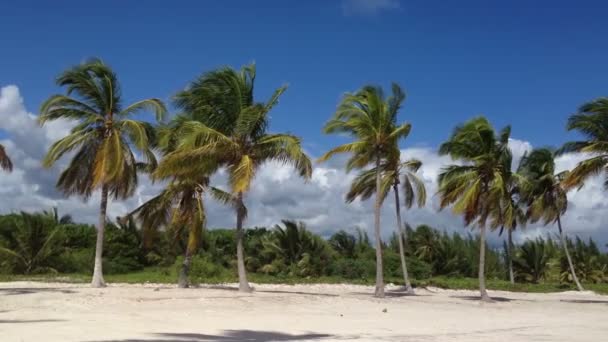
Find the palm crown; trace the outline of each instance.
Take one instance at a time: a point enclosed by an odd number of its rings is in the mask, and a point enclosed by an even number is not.
[[[571,116],[568,121],[567,126],[567,130],[576,130],[589,140],[582,141],[567,142],[557,153],[576,152],[581,152],[591,154],[590,158],[579,163],[572,171],[564,181],[564,185],[568,188],[582,186],[585,180],[591,176],[599,174],[603,172],[605,175],[604,187],[608,190],[608,98],[604,97],[591,102],[587,103],[580,107],[579,112]]]
[[[456,128],[449,140],[441,145],[439,152],[443,155],[450,155],[453,159],[463,161],[465,165],[451,165],[444,168],[439,175],[440,208],[444,208],[453,204],[453,211],[457,214],[463,214],[466,226],[476,220],[480,225],[484,225],[491,214],[493,207],[497,207],[506,194],[506,177],[508,172],[506,160],[511,158],[511,153],[508,147],[509,127],[502,130],[498,136],[487,119],[482,116],[471,120]]]
[[[262,103],[253,102],[253,84],[255,77],[255,65],[248,65],[239,72],[229,68],[224,68],[205,74],[193,83],[190,88],[176,96],[176,104],[188,114],[183,118],[178,118],[174,125],[173,134],[167,133],[161,138],[172,150],[160,164],[155,174],[161,178],[201,171],[207,173],[221,166],[227,167],[231,189],[234,193],[245,192],[249,189],[258,167],[269,160],[293,165],[302,177],[309,178],[312,172],[311,162],[302,149],[300,139],[292,134],[270,134],[266,133],[270,111],[277,103],[281,94],[285,91],[286,87],[282,87],[276,90],[269,101]]]
[[[324,132],[329,134],[334,133],[345,133],[351,135],[356,141],[335,147],[323,155],[319,160],[324,161],[339,153],[352,153],[347,163],[347,171],[356,168],[363,168],[379,158],[386,158],[399,140],[408,136],[412,126],[408,123],[396,125],[398,111],[405,97],[404,91],[396,84],[392,84],[392,90],[393,94],[386,98],[381,87],[371,86],[366,86],[356,93],[346,95],[338,107],[334,117],[324,126]]]
[[[411,208],[415,202],[419,207],[425,206],[426,198],[426,191],[424,183],[416,174],[416,173],[423,163],[416,159],[412,159],[402,162],[400,162],[398,155],[382,163],[380,169],[382,173],[382,183],[381,187],[382,199],[384,200],[392,187],[396,184],[401,184],[404,195],[405,208]],[[358,197],[363,200],[369,199],[376,191],[376,167],[361,172],[353,181],[349,191],[346,196],[346,201],[350,203]]]
[[[528,204],[528,216],[532,223],[543,220],[545,224],[553,223],[557,221],[559,216],[563,215],[567,209],[567,193],[563,186],[563,181],[568,177],[568,172],[555,173],[555,164],[553,151],[547,148],[542,148],[534,150],[522,158],[520,172],[530,180],[530,187],[524,195],[524,199]]]
[[[7,171],[12,171],[13,165],[11,160],[5,150],[4,146],[0,144],[0,168]]]
[[[66,153],[77,150],[68,166],[62,173],[58,181],[58,187],[68,194],[76,193],[89,197],[94,189],[102,185],[106,185],[110,194],[117,198],[126,198],[132,194],[137,183],[137,168],[146,165],[137,162],[131,147],[135,147],[142,154],[147,164],[155,164],[155,158],[150,148],[154,141],[154,129],[150,123],[129,119],[133,113],[144,110],[154,110],[157,119],[161,119],[167,110],[159,99],[148,99],[137,102],[123,108],[119,84],[115,73],[100,60],[93,60],[84,64],[73,67],[60,75],[57,79],[57,84],[66,87],[67,95],[52,95],[42,106],[38,121],[42,124],[52,120],[63,119],[72,120],[77,123],[69,135],[57,141],[52,145],[43,161],[43,166],[50,167]]]

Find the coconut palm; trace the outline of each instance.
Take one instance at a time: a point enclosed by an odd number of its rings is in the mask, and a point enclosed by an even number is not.
[[[411,129],[411,125],[407,123],[397,124],[397,114],[405,97],[404,93],[397,84],[393,84],[391,96],[386,97],[381,87],[365,86],[356,93],[345,95],[338,107],[334,116],[324,127],[324,132],[328,134],[335,133],[341,134],[346,133],[353,137],[355,141],[333,148],[319,159],[322,163],[338,153],[350,153],[351,156],[347,163],[347,171],[363,168],[371,164],[375,165],[376,199],[374,209],[374,224],[376,255],[376,281],[375,296],[384,297],[384,287],[382,263],[382,245],[380,233],[380,212],[384,196],[382,189],[386,187],[388,182],[382,182],[382,163],[393,153],[398,141],[408,135]],[[388,184],[395,180],[391,179]]]
[[[104,286],[102,266],[103,240],[108,198],[123,199],[132,196],[137,184],[137,170],[147,165],[153,165],[157,162],[150,148],[154,140],[154,130],[150,123],[135,120],[128,118],[138,112],[149,110],[154,112],[160,121],[167,110],[159,99],[142,100],[125,107],[123,106],[119,83],[116,75],[110,67],[97,58],[71,68],[61,74],[57,79],[57,85],[66,87],[66,95],[53,95],[42,104],[38,120],[41,124],[58,119],[71,120],[77,123],[68,135],[52,144],[43,162],[44,167],[52,167],[65,153],[75,152],[68,166],[61,174],[56,186],[67,195],[77,194],[87,199],[91,196],[94,190],[100,190],[101,198],[95,257],[95,263],[92,286],[97,287]],[[133,149],[137,150],[143,158],[145,163],[137,162]]]
[[[140,206],[128,215],[140,220],[145,237],[150,236],[152,232],[164,227],[173,234],[176,240],[186,231],[188,235],[188,241],[182,266],[179,274],[178,283],[180,288],[188,287],[188,276],[192,257],[197,251],[201,243],[201,236],[206,224],[206,215],[203,197],[205,193],[210,193],[212,197],[223,203],[233,203],[234,200],[231,195],[217,188],[209,187],[209,177],[193,175],[182,179],[175,179],[169,183],[161,193]]]
[[[46,212],[29,214],[25,212],[21,212],[19,216],[14,217],[10,225],[12,233],[8,241],[7,247],[0,246],[0,255],[8,262],[12,264],[15,271],[27,274],[46,272],[58,272],[52,267],[54,259],[66,249],[62,246],[61,223],[55,219],[50,212]]]
[[[550,262],[551,256],[546,247],[546,242],[541,238],[534,240],[528,240],[521,245],[513,261],[518,272],[518,278],[535,283],[537,283],[544,278],[550,267]]]
[[[521,201],[521,191],[529,186],[527,179],[518,173],[512,171],[512,155],[508,153],[502,158],[505,184],[505,196],[500,202],[499,206],[494,207],[492,226],[494,228],[500,227],[499,235],[503,234],[505,228],[507,232],[506,251],[507,264],[510,283],[515,284],[515,275],[513,269],[513,254],[514,246],[512,237],[515,230],[520,226],[526,225],[526,215],[525,210]]]
[[[267,162],[273,161],[294,166],[301,176],[307,179],[311,177],[312,171],[311,161],[303,151],[300,138],[290,134],[267,134],[270,110],[275,106],[286,87],[278,88],[266,103],[254,102],[255,65],[248,65],[237,71],[231,68],[221,68],[205,74],[190,84],[187,90],[179,93],[176,97],[176,105],[183,110],[186,116],[178,125],[177,133],[173,142],[175,149],[166,155],[154,174],[159,178],[178,177],[200,171],[205,173],[214,168],[223,167],[227,170],[231,192],[236,196],[237,267],[239,276],[239,290],[247,292],[251,291],[246,275],[243,246],[244,196],[250,189],[258,168]]]
[[[496,210],[506,195],[506,181],[505,158],[510,158],[510,152],[507,145],[510,132],[510,127],[503,129],[498,136],[487,119],[481,116],[468,121],[463,125],[456,128],[449,140],[442,144],[439,151],[440,155],[450,155],[452,159],[462,161],[463,164],[450,165],[442,169],[438,179],[439,183],[440,209],[452,205],[454,214],[463,215],[465,225],[476,224],[480,231],[479,239],[480,243],[479,254],[479,284],[482,301],[490,301],[485,285],[485,248],[486,222]]]
[[[608,190],[608,97],[603,97],[582,105],[577,113],[570,117],[567,124],[567,129],[578,131],[588,140],[570,142],[566,143],[558,152],[560,154],[570,152],[580,152],[589,154],[589,158],[579,163],[569,174],[562,184],[568,189],[575,187],[581,187],[588,178],[596,174],[604,173],[605,180],[604,187]]]
[[[0,144],[0,169],[10,172],[12,171],[13,165],[11,160],[5,150],[4,146]]]
[[[528,204],[528,215],[530,222],[534,223],[542,220],[545,225],[552,223],[557,223],[558,227],[561,244],[569,266],[572,278],[577,287],[580,291],[584,290],[576,274],[562,227],[561,218],[566,211],[568,206],[567,195],[567,191],[564,185],[564,180],[569,178],[569,173],[567,170],[556,174],[554,156],[553,151],[547,148],[540,148],[532,151],[531,153],[524,156],[521,163],[521,173],[528,178],[531,184],[530,189],[526,191],[525,198]]]
[[[382,202],[386,197],[391,187],[395,197],[396,220],[397,224],[396,227],[398,243],[405,289],[408,293],[413,294],[413,289],[408,274],[404,248],[404,243],[406,236],[401,217],[401,203],[399,195],[399,185],[401,184],[405,195],[404,204],[406,209],[411,208],[415,200],[419,207],[425,206],[426,198],[426,190],[424,184],[415,174],[422,164],[419,160],[413,159],[402,162],[400,160],[400,151],[396,145],[390,157],[381,165],[382,179]],[[346,197],[348,204],[359,197],[363,200],[370,198],[376,191],[376,183],[375,181],[376,169],[372,168],[363,172],[355,178]]]

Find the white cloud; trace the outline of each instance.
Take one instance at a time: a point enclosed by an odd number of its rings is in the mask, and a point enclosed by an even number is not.
[[[283,219],[303,220],[315,232],[328,235],[340,229],[353,230],[357,227],[367,230],[371,236],[373,221],[373,201],[344,204],[344,197],[355,174],[346,174],[343,168],[345,158],[340,157],[320,165],[315,165],[312,179],[305,183],[290,167],[273,163],[263,166],[258,173],[251,191],[245,199],[249,212],[246,226],[271,226]],[[36,116],[26,110],[18,88],[11,86],[0,89],[0,129],[8,135],[0,141],[11,155],[15,165],[13,174],[0,173],[0,213],[24,210],[39,210],[57,206],[61,213],[69,213],[77,220],[93,223],[97,221],[99,195],[95,195],[86,203],[77,197],[66,198],[55,191],[54,185],[59,172],[58,168],[47,170],[41,168],[40,161],[52,141],[66,133],[71,125],[64,123],[39,127],[35,121]],[[429,147],[413,147],[402,150],[404,158],[416,158],[425,162],[419,172],[427,186],[429,197],[426,207],[413,209],[404,213],[404,218],[413,226],[424,223],[443,230],[465,232],[461,218],[453,215],[449,209],[438,212],[437,186],[436,180],[441,168],[453,162],[449,157],[436,155],[436,149]],[[568,211],[563,219],[564,229],[569,233],[595,237],[602,246],[608,241],[608,233],[603,222],[608,222],[608,197],[602,187],[602,178],[594,178],[580,191],[574,191],[569,194],[570,202]],[[126,201],[112,201],[109,208],[109,217],[123,215],[156,194],[161,188],[161,184],[151,184],[147,178],[141,177],[136,196]],[[209,227],[234,227],[235,219],[232,209],[207,200]],[[390,196],[382,209],[382,230],[385,237],[394,231],[394,204]],[[526,228],[516,235],[516,239],[556,232],[556,227],[535,225]],[[524,153],[532,148],[531,143],[513,138],[510,142],[515,163]],[[556,162],[558,169],[571,168],[582,159],[582,155],[570,154],[559,157]],[[225,188],[226,176],[222,172],[212,178],[213,183]],[[499,238],[496,234],[490,234],[491,241],[497,242]]]
[[[401,7],[399,0],[342,0],[342,10],[343,14],[348,16],[357,15],[376,15],[381,12],[400,9]]]

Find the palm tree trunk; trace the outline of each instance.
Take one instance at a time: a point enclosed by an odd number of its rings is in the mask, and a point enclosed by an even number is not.
[[[237,201],[237,221],[236,225],[237,259],[237,266],[239,281],[239,291],[244,292],[251,292],[252,290],[248,282],[247,278],[245,265],[244,260],[243,240],[244,234],[243,227],[244,211],[243,196],[242,192],[239,191]]]
[[[559,232],[561,243],[563,247],[569,266],[572,277],[579,291],[584,291],[584,289],[579,281],[579,280],[575,272],[574,266],[569,252],[564,234],[562,228],[561,223],[561,219],[560,215],[557,215],[557,220]]]
[[[508,229],[507,253],[508,262],[509,278],[511,284],[515,284],[514,274],[513,267],[513,246],[512,233],[512,229]]]
[[[491,299],[487,293],[486,289],[485,278],[485,249],[486,245],[485,240],[485,234],[486,230],[485,225],[481,225],[480,230],[480,241],[479,270],[478,274],[479,280],[479,286],[480,290],[481,300],[487,302],[491,302]]]
[[[189,271],[192,258],[191,252],[189,248],[187,248],[182,266],[180,270],[178,281],[178,287],[181,288],[188,288],[189,286],[189,281],[188,279],[189,275]]]
[[[404,235],[402,229],[403,225],[400,210],[400,203],[398,187],[397,183],[393,184],[393,188],[395,195],[396,214],[397,222],[397,231],[399,243],[399,250],[404,281],[405,288],[407,293],[413,294],[414,292],[409,279],[406,262],[404,248]]]
[[[102,187],[100,207],[99,220],[99,224],[97,230],[97,234],[95,254],[94,271],[92,280],[91,285],[96,288],[105,287],[105,282],[103,276],[102,263],[104,235],[105,226],[106,222],[107,211],[108,193],[108,186],[104,184]]]
[[[382,199],[381,188],[381,175],[380,164],[381,160],[379,155],[376,159],[376,198],[374,212],[374,228],[376,244],[376,278],[375,297],[384,297],[383,267],[381,239],[380,224],[380,219]]]

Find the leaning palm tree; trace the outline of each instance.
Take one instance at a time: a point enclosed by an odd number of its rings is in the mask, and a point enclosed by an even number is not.
[[[154,129],[150,123],[135,120],[128,118],[138,112],[146,110],[154,111],[158,120],[162,119],[166,111],[165,107],[159,99],[146,99],[123,107],[119,83],[116,75],[109,66],[98,59],[70,68],[57,78],[57,85],[66,87],[66,95],[53,95],[42,104],[38,120],[41,125],[57,119],[72,120],[77,123],[69,134],[52,145],[43,161],[44,167],[52,167],[65,153],[75,152],[68,166],[61,174],[56,186],[66,195],[78,194],[88,199],[96,189],[101,191],[101,198],[92,286],[100,287],[105,286],[102,269],[103,240],[108,198],[123,199],[132,196],[137,184],[137,170],[148,165],[153,165],[157,162],[150,148],[154,140]],[[137,161],[133,149],[140,151],[145,163]]]
[[[11,160],[5,150],[4,146],[0,144],[0,169],[2,169],[6,171],[11,172],[13,168],[13,165]]]
[[[529,220],[533,223],[542,220],[545,225],[552,223],[557,223],[561,244],[569,266],[572,277],[579,291],[584,290],[577,277],[569,251],[565,235],[562,228],[561,218],[566,212],[568,203],[567,198],[567,191],[563,182],[569,178],[569,171],[564,171],[556,174],[554,156],[553,151],[547,148],[534,149],[530,154],[523,156],[521,167],[521,173],[526,176],[531,184],[530,188],[525,195],[525,199],[528,204],[528,214]]]
[[[510,133],[509,127],[502,130],[498,136],[487,119],[483,117],[478,117],[467,122],[463,125],[456,128],[449,140],[442,144],[439,151],[440,155],[449,155],[455,160],[461,160],[463,164],[450,165],[442,169],[438,178],[441,209],[453,204],[454,214],[463,215],[466,226],[476,223],[480,230],[479,241],[479,284],[482,301],[492,301],[487,293],[485,285],[485,245],[486,223],[499,206],[506,193],[505,166],[504,158],[510,158],[511,153],[507,146]]]
[[[325,161],[338,153],[350,153],[351,156],[347,163],[347,171],[363,168],[371,164],[375,165],[375,183],[376,197],[374,209],[374,225],[376,253],[376,281],[375,296],[384,297],[384,285],[383,274],[380,223],[380,213],[383,200],[383,189],[395,179],[390,179],[388,183],[382,183],[382,163],[393,153],[398,141],[408,135],[411,129],[411,125],[407,123],[397,125],[397,115],[405,96],[398,84],[392,84],[392,96],[386,97],[380,87],[366,86],[354,94],[347,94],[340,103],[333,118],[324,127],[324,133],[345,133],[351,135],[355,141],[334,148],[322,156],[319,161]]]
[[[201,243],[202,233],[206,225],[206,215],[203,197],[205,193],[210,193],[212,197],[224,203],[233,203],[231,195],[217,188],[210,187],[208,176],[193,175],[182,179],[174,179],[159,194],[137,208],[129,214],[141,222],[145,238],[152,235],[151,233],[159,229],[164,228],[171,232],[176,240],[186,231],[188,235],[188,240],[183,263],[179,274],[178,283],[179,288],[187,288],[189,283],[188,278],[192,257],[197,251]]]
[[[388,190],[392,188],[395,198],[396,220],[397,224],[396,226],[401,263],[404,280],[405,289],[407,293],[413,294],[413,290],[409,278],[405,256],[404,243],[407,237],[403,225],[401,215],[401,203],[399,195],[399,186],[401,183],[405,196],[404,203],[405,209],[410,209],[415,201],[419,207],[425,206],[426,198],[426,191],[424,183],[415,174],[422,164],[419,160],[413,159],[402,162],[400,160],[400,150],[396,147],[390,157],[381,165],[382,179],[382,200],[384,200],[388,194]],[[363,172],[355,178],[346,197],[347,202],[350,203],[359,197],[363,200],[369,199],[376,191],[376,183],[375,181],[376,169],[372,168]]]
[[[290,134],[267,134],[270,110],[275,106],[286,87],[278,88],[266,103],[254,102],[253,94],[255,75],[255,65],[248,65],[239,71],[229,68],[221,68],[205,74],[193,82],[187,89],[176,96],[176,105],[184,111],[185,115],[176,125],[176,133],[171,140],[174,148],[162,161],[154,174],[159,178],[178,177],[199,171],[205,173],[214,168],[225,167],[228,174],[230,189],[236,198],[237,266],[239,277],[239,290],[247,292],[251,291],[246,275],[243,246],[243,224],[245,217],[244,195],[249,191],[258,169],[267,162],[273,161],[294,166],[300,176],[309,179],[312,173],[312,163],[302,149],[300,138]]]
[[[608,97],[603,97],[587,103],[580,107],[578,112],[570,117],[567,124],[567,129],[577,131],[583,135],[588,140],[570,142],[566,143],[557,153],[560,154],[571,152],[580,152],[588,154],[589,158],[581,162],[572,170],[564,181],[564,186],[568,189],[575,187],[581,187],[588,178],[597,174],[604,173],[605,178],[604,187],[608,190]]]

